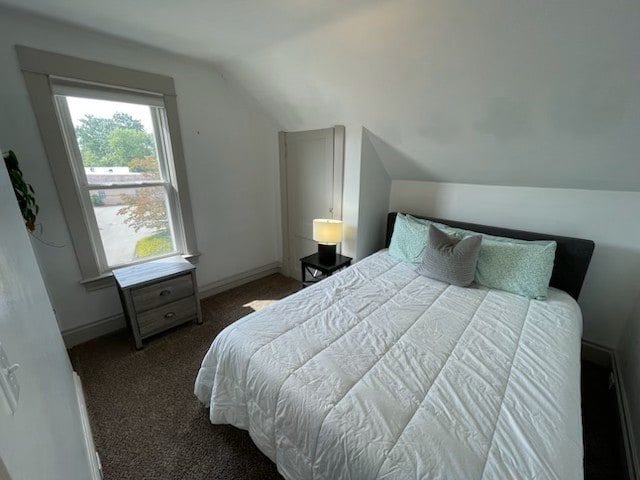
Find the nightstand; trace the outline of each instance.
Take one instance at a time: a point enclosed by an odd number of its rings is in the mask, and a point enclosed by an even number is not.
[[[302,286],[303,288],[319,281],[331,275],[337,271],[341,270],[351,265],[352,258],[338,254],[336,254],[336,258],[334,262],[330,263],[324,263],[320,262],[318,252],[300,259],[301,265],[301,272]],[[307,273],[309,274],[311,279],[307,281]]]
[[[127,321],[133,335],[136,348],[143,348],[142,340],[180,324],[194,320],[199,324],[203,323],[194,266],[182,257],[175,256],[112,270],[114,275]]]

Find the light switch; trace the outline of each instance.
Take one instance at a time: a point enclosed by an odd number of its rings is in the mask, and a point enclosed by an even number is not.
[[[0,344],[0,388],[4,395],[10,414],[14,414],[17,409],[19,400],[20,388],[16,372],[19,368],[19,364],[11,364],[5,352],[1,343]]]

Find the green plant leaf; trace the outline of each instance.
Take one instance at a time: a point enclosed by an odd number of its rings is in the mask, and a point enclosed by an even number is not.
[[[20,171],[18,160],[14,152],[10,150],[4,157],[5,165],[8,171],[17,201],[27,228],[32,232],[35,228],[35,223],[36,217],[39,212],[39,208],[34,197],[35,192],[32,186],[25,181],[21,169]]]

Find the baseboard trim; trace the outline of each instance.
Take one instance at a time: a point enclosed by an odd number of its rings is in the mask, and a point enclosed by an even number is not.
[[[258,279],[277,273],[281,273],[282,267],[280,262],[272,262],[272,263],[227,277],[220,280],[203,285],[199,285],[199,294],[201,299],[203,299]]]
[[[582,351],[581,358],[595,364],[605,367],[612,367],[612,358],[613,350],[609,348],[589,341],[583,340],[582,343]]]
[[[73,376],[75,388],[83,431],[83,435],[85,440],[85,445],[91,472],[91,480],[102,480],[102,468],[99,455],[95,447],[84,396],[81,379],[76,372],[73,372]]]
[[[66,347],[70,348],[74,346],[118,330],[126,326],[125,318],[123,314],[118,314],[83,325],[63,331],[62,336]],[[208,284],[199,286],[198,291],[201,299],[208,297],[264,277],[277,273],[281,273],[281,266],[280,262],[272,262],[272,263],[231,276],[222,279]]]
[[[90,323],[69,329],[62,332],[63,341],[66,347],[70,348],[74,346],[90,340],[124,328],[126,324],[125,318],[123,314],[117,314]]]
[[[640,480],[640,465],[637,453],[637,444],[635,440],[633,430],[631,424],[631,420],[624,379],[619,370],[620,362],[616,351],[612,351],[612,367],[617,392],[618,406],[622,423],[622,428],[624,439],[625,451],[627,458],[627,462],[629,474],[629,478],[633,480]]]
[[[634,480],[640,480],[639,476],[640,472],[635,441],[630,422],[630,417],[626,391],[623,378],[619,370],[619,363],[616,351],[610,348],[591,342],[582,340],[582,358],[599,365],[610,367],[612,371],[616,391],[616,395],[626,457],[629,479]]]

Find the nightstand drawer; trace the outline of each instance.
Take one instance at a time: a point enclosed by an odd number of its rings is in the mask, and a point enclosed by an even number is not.
[[[135,309],[138,313],[159,307],[194,294],[192,277],[191,273],[166,280],[144,287],[133,289],[131,293],[133,304]]]
[[[139,314],[137,318],[141,337],[144,337],[163,330],[173,325],[177,325],[183,322],[193,319],[197,314],[197,300],[194,295],[149,311],[144,312]]]

